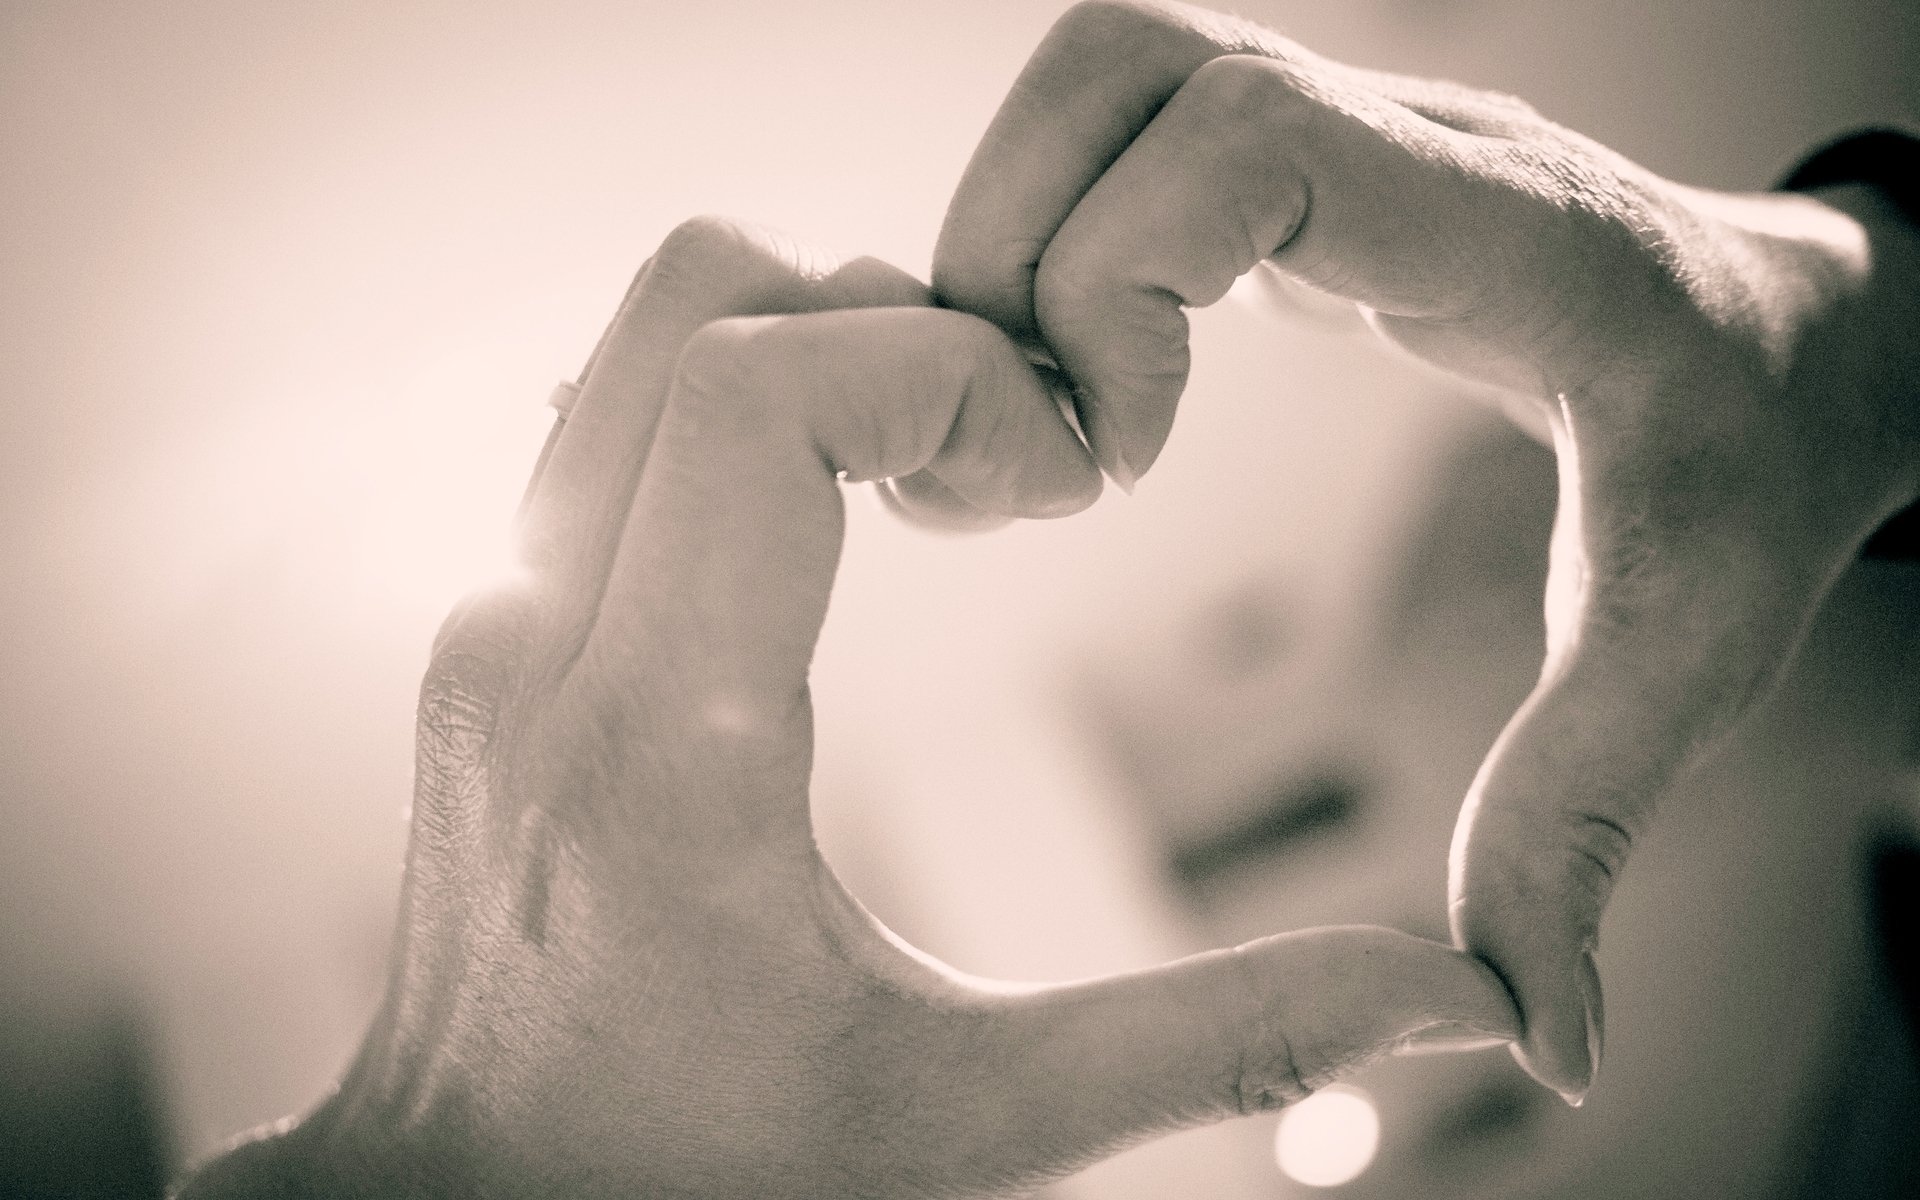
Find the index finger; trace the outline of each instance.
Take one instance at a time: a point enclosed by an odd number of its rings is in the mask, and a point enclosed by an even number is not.
[[[955,492],[987,510],[1064,511],[1086,507],[1099,493],[1099,477],[1044,387],[1010,340],[984,320],[929,308],[870,308],[717,320],[700,328],[680,351],[652,447],[631,503],[594,625],[562,698],[620,746],[645,747],[636,777],[672,774],[675,794],[705,822],[747,810],[754,828],[789,834],[805,816],[809,667],[836,572],[844,524],[840,483],[907,475],[935,464]],[[777,804],[781,820],[762,821],[761,798]],[[729,833],[706,844],[730,848],[749,835]]]
[[[1082,0],[1053,26],[1017,79],[968,164],[951,203],[936,246],[933,269],[934,290],[948,305],[989,319],[1017,337],[1037,336],[1032,284],[1041,256],[1080,199],[1198,67],[1223,54],[1255,52],[1278,58],[1297,58],[1301,50],[1264,30],[1234,18],[1184,6],[1135,3],[1124,0]]]

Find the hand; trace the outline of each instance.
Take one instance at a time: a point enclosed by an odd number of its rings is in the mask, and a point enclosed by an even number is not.
[[[1874,527],[1920,492],[1920,434],[1910,400],[1920,376],[1912,345],[1916,242],[1852,203],[1708,193],[1659,178],[1504,96],[1341,66],[1244,22],[1180,5],[1101,1],[1069,10],[1039,47],[988,130],[955,195],[935,254],[934,283],[943,302],[1045,345],[1073,382],[1079,419],[1103,468],[1125,485],[1150,466],[1167,436],[1188,370],[1186,306],[1207,306],[1252,269],[1350,301],[1382,336],[1435,365],[1504,391],[1503,404],[1553,441],[1562,481],[1548,584],[1548,647],[1540,683],[1493,747],[1466,799],[1456,836],[1449,883],[1454,935],[1509,983],[1526,1019],[1521,1062],[1576,1104],[1590,1084],[1601,1041],[1602,1007],[1594,951],[1603,907],[1657,800],[1689,763],[1722,738],[1778,677],[1831,583]]]
[[[705,219],[677,230],[643,271],[591,363],[580,396],[530,492],[521,530],[528,578],[477,597],[452,616],[436,645],[421,698],[417,796],[398,944],[385,1006],[339,1093],[301,1126],[213,1164],[186,1195],[893,1197],[974,1195],[1030,1186],[1146,1134],[1289,1102],[1357,1063],[1413,1042],[1497,1042],[1515,1031],[1510,1003],[1488,970],[1452,949],[1380,929],[1348,928],[1279,936],[1130,975],[1046,988],[966,978],[901,944],[844,892],[813,845],[807,795],[812,742],[806,678],[843,538],[839,483],[928,470],[951,491],[990,513],[1045,516],[1083,508],[1099,493],[1099,475],[1024,356],[986,321],[928,307],[925,287],[869,259],[836,267],[817,254],[742,227]]]

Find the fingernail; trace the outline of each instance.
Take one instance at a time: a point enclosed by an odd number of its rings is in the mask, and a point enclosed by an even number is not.
[[[1588,1050],[1590,1067],[1589,1086],[1600,1068],[1604,1044],[1604,1000],[1601,981],[1594,952],[1590,949],[1583,954],[1583,985],[1585,990]]]
[[[1127,460],[1120,431],[1104,408],[1087,403],[1081,391],[1043,348],[1028,345],[1026,352],[1030,365],[1046,386],[1056,405],[1076,434],[1086,445],[1095,462],[1112,481],[1130,496],[1134,492],[1139,476]]]
[[[1585,1078],[1579,1089],[1561,1092],[1562,1097],[1572,1108],[1582,1107],[1600,1066],[1604,1040],[1604,1006],[1602,989],[1594,952],[1590,949],[1582,954],[1581,985],[1585,1009],[1586,1035],[1586,1063]]]
[[[1464,1023],[1444,1023],[1421,1029],[1409,1036],[1399,1049],[1399,1053],[1415,1056],[1429,1054],[1465,1052],[1489,1048],[1510,1043],[1513,1039],[1512,1035],[1495,1032]]]
[[[1113,420],[1103,407],[1078,404],[1078,410],[1095,460],[1116,485],[1129,495],[1133,493],[1138,481],[1138,475],[1128,463],[1122,449],[1122,438]]]

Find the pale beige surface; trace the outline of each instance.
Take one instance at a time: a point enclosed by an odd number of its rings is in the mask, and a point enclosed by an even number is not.
[[[633,269],[679,217],[725,211],[923,271],[947,194],[1001,93],[1061,5],[1013,3],[639,4],[8,6],[0,21],[0,498],[0,610],[11,644],[0,682],[0,926],[9,938],[126,980],[155,1012],[188,1150],[311,1100],[348,1054],[373,997],[403,842],[411,698],[428,635],[516,497],[553,379],[576,369]],[[1460,418],[1432,382],[1352,344],[1289,332],[1231,301],[1198,321],[1198,364],[1184,423],[1135,500],[1111,496],[1083,520],[956,544],[897,530],[861,503],[820,668],[822,833],[856,887],[903,932],[976,972],[1059,978],[1151,960],[1187,937],[1149,888],[1142,835],[1110,821],[1112,789],[1073,734],[1068,664],[1102,647],[1149,640],[1249,572],[1274,573],[1328,629],[1374,584],[1434,434]],[[1507,89],[1661,170],[1705,184],[1759,186],[1812,139],[1861,120],[1915,112],[1917,18],[1899,3],[1379,3],[1238,6],[1337,56]],[[1099,1172],[1103,1195],[1258,1192],[1271,1177],[1231,1163],[1226,1135],[1193,1135]]]

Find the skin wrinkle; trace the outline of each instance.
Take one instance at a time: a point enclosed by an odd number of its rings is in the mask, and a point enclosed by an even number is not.
[[[1183,385],[1190,371],[1189,328],[1178,306],[1185,301],[1177,293],[1158,285],[1143,285],[1123,290],[1135,303],[1118,310],[1110,306],[1100,309],[1097,315],[1106,321],[1100,332],[1109,333],[1116,318],[1124,317],[1126,338],[1134,352],[1133,377],[1154,384]],[[1083,310],[1096,307],[1081,298],[1102,295],[1101,284],[1064,265],[1056,270],[1043,261],[1036,296],[1046,297],[1037,306],[1042,310],[1041,327],[1057,330],[1088,326],[1090,319]],[[1076,264],[1081,273],[1087,270],[1084,264]],[[1151,351],[1142,351],[1142,343],[1152,347]],[[1139,366],[1140,359],[1153,365]],[[1075,381],[1076,389],[1086,385]]]
[[[554,833],[538,809],[529,809],[522,815],[519,854],[522,859],[517,927],[521,938],[537,950],[545,950],[549,918],[551,914],[554,878],[559,868]]]
[[[1239,140],[1255,145],[1273,143],[1262,159],[1276,164],[1287,162],[1287,147],[1294,142],[1306,119],[1296,97],[1301,82],[1293,71],[1280,69],[1269,58],[1218,57],[1201,66],[1181,89],[1181,95],[1212,115],[1209,126],[1231,122]],[[1255,228],[1271,222],[1261,214],[1272,204],[1268,195],[1250,196],[1235,188],[1231,210],[1237,222],[1221,236],[1234,247],[1230,253],[1202,257],[1202,262],[1219,265],[1221,275],[1179,295],[1185,303],[1203,306],[1223,297],[1238,275],[1264,259],[1278,255],[1304,227],[1308,210],[1306,172],[1287,170],[1284,177],[1299,190],[1301,200],[1277,235],[1258,236]],[[1235,175],[1235,182],[1245,182],[1245,175]]]
[[[1609,889],[1616,881],[1616,876],[1630,851],[1632,838],[1618,822],[1596,812],[1583,812],[1577,815],[1586,826],[1603,831],[1602,844],[1616,848],[1611,854],[1595,850],[1587,837],[1576,835],[1570,844],[1571,850],[1585,860],[1598,872]]]
[[[1794,545],[1816,503],[1714,451],[1773,458],[1805,492],[1818,475],[1787,454],[1808,427],[1750,418],[1756,401],[1792,407],[1775,335],[1820,315],[1769,307],[1796,296],[1762,286],[1792,257],[1762,255],[1749,233],[1695,208],[1682,191],[1496,97],[1479,101],[1489,126],[1512,131],[1504,143],[1443,132],[1424,116],[1255,27],[1191,10],[1102,2],[1072,9],[1017,86],[1012,124],[997,122],[982,169],[995,195],[965,185],[947,226],[965,249],[1016,245],[1013,264],[936,255],[953,278],[1023,279],[1051,334],[1107,324],[1137,357],[1075,362],[1080,374],[1162,387],[1144,421],[1169,420],[1188,365],[1183,305],[1209,296],[1222,267],[1103,268],[1110,229],[1136,225],[1123,206],[1074,230],[1074,192],[1114,169],[1122,153],[1185,83],[1199,112],[1251,111],[1200,136],[1226,136],[1245,152],[1246,125],[1284,128],[1190,241],[1228,259],[1265,254],[1257,204],[1293,156],[1320,182],[1291,218],[1283,269],[1318,272],[1369,302],[1440,318],[1382,326],[1484,380],[1519,364],[1562,398],[1565,496],[1556,576],[1585,575],[1578,624],[1557,629],[1541,684],[1475,784],[1453,897],[1462,943],[1498,963],[1333,931],[1254,944],[1154,972],[1016,997],[942,973],[818,890],[830,879],[806,812],[811,744],[806,665],[845,528],[831,460],[951,451],[955,470],[1014,488],[1023,476],[970,458],[1029,428],[1001,406],[1014,394],[958,366],[982,347],[943,346],[955,359],[893,361],[917,393],[869,423],[828,422],[828,404],[872,398],[849,386],[833,394],[834,348],[881,375],[876,316],[834,327],[820,342],[757,336],[747,343],[694,332],[716,320],[889,298],[886,281],[841,279],[828,255],[711,217],[685,223],[624,299],[529,512],[546,578],[571,555],[587,560],[551,594],[481,606],[448,628],[424,690],[418,751],[422,790],[393,983],[363,1060],[330,1113],[397,1160],[433,1137],[479,1139],[487,1186],[505,1194],[956,1195],[1034,1182],[1140,1133],[1232,1112],[1268,1109],[1434,1021],[1431,1011],[1355,1029],[1356,1005],[1433,994],[1485,1018],[1493,975],[1526,1007],[1529,1064],[1555,1088],[1585,1089],[1587,1029],[1557,961],[1590,944],[1610,883],[1676,760],[1703,750],[1781,661],[1778,631],[1801,627],[1843,545]],[[1651,615],[1662,607],[1792,586],[1703,631]],[[766,357],[719,386],[687,361],[694,349]],[[1722,516],[1766,504],[1744,541],[1714,542]],[[993,224],[1027,199],[1048,235]],[[1096,1020],[1142,1044],[1085,1052]],[[1459,120],[1463,90],[1432,88],[1426,109]],[[378,1110],[400,1095],[412,1108],[405,1139]],[[1219,55],[1254,45],[1295,65],[1280,68]],[[1192,171],[1193,139],[1147,170]],[[1045,165],[1008,140],[1037,129]],[[1115,279],[1139,284],[1092,321]],[[1735,656],[1719,670],[1671,648]],[[1787,569],[1772,559],[1807,553],[1818,568]],[[1736,573],[1719,554],[1768,560]]]
[[[1190,29],[1174,32],[1168,28],[1169,10],[1154,5],[1116,0],[1081,0],[1058,20],[1029,67],[1016,79],[1008,103],[1023,97],[1035,108],[1045,111],[1070,102],[1087,88],[1088,78],[1097,78],[1108,63],[1157,63],[1152,81],[1123,97],[1123,117],[1096,155],[1096,175],[1104,172],[1125,150],[1135,134],[1149,124],[1188,77],[1211,48],[1194,44],[1205,40]],[[1005,244],[1024,248],[1012,261],[1020,281],[1010,287],[1012,313],[1004,313],[991,304],[987,313],[1016,335],[1034,332],[1036,315],[1031,300],[1048,245],[1072,212],[1070,206],[1059,212],[1057,222],[1040,234]],[[934,277],[936,296],[949,296],[955,291],[973,292],[974,288],[955,288],[948,265],[953,257],[936,249]],[[1037,69],[1044,62],[1052,69]]]
[[[1084,507],[1086,487],[1070,493],[1061,489],[1057,462],[1048,462],[1044,471],[1021,450],[1031,442],[1028,432],[1046,428],[1058,418],[1051,388],[1060,377],[1057,368],[1032,366],[998,331],[983,322],[969,327],[968,357],[944,362],[948,370],[958,369],[960,402],[932,462],[936,468],[949,458],[965,463],[971,475],[984,475],[985,493],[995,501],[988,511],[1013,515],[1062,516]],[[1037,409],[1030,406],[988,402],[992,396],[1012,396],[1025,391],[1046,398]],[[1081,452],[1076,440],[1054,439],[1063,454],[1072,455]],[[1057,461],[1059,452],[1046,456]]]
[[[1266,983],[1242,946],[1232,947],[1224,957],[1238,982],[1241,998],[1254,1015],[1254,1027],[1237,1059],[1230,1098],[1237,1114],[1248,1115],[1269,1110],[1305,1097],[1311,1092],[1303,1083],[1288,1033],[1270,1020]]]

